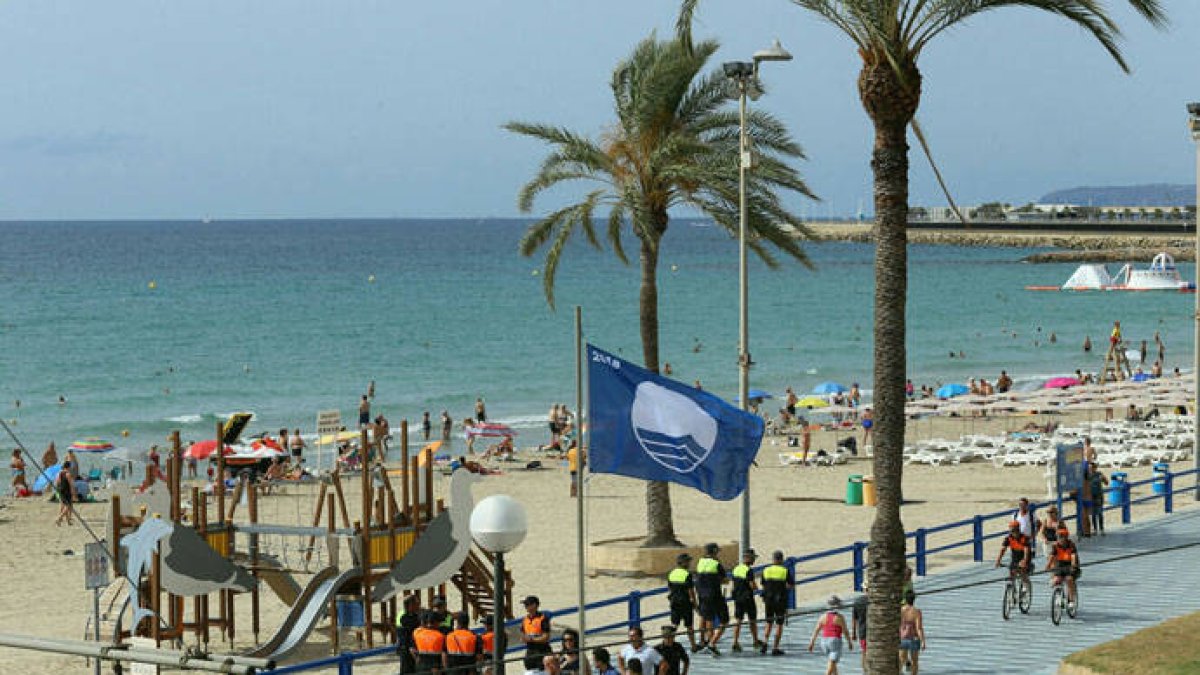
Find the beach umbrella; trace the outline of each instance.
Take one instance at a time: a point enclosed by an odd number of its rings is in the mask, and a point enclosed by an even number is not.
[[[81,440],[77,440],[67,448],[78,453],[102,453],[114,450],[113,444],[100,438],[91,437]]]
[[[339,443],[358,439],[361,432],[345,430],[334,434],[328,434],[318,437],[318,445],[335,445]]]
[[[969,393],[969,389],[966,385],[954,383],[944,385],[937,390],[935,394],[938,398],[945,399],[951,398]]]
[[[813,394],[826,395],[838,393],[843,393],[847,391],[846,387],[836,382],[830,381],[826,381],[815,386],[812,391]]]
[[[1056,377],[1050,379],[1045,382],[1044,387],[1046,389],[1063,389],[1074,386],[1079,385],[1080,381],[1072,377]]]
[[[797,401],[796,407],[812,409],[828,407],[830,404],[827,400],[814,396],[808,396]]]
[[[775,397],[769,392],[759,389],[749,389],[747,393],[747,398],[752,401],[759,400],[771,399]],[[739,397],[734,397],[735,402],[739,401]]]
[[[473,425],[467,428],[465,432],[466,437],[511,437],[517,435],[508,425],[497,423],[483,423]]]
[[[46,467],[41,475],[35,481],[33,487],[33,492],[42,492],[48,488],[58,476],[62,469],[61,463],[48,467]]]
[[[215,453],[217,441],[214,439],[194,442],[184,453],[184,457],[199,460],[206,460]],[[230,455],[233,451],[230,446],[225,446],[224,451],[224,455]]]

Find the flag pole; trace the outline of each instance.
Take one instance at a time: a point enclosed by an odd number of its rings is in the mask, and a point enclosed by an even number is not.
[[[574,313],[575,349],[576,411],[575,415],[576,429],[576,474],[577,566],[577,589],[579,636],[577,644],[579,651],[578,656],[582,672],[587,672],[586,661],[585,572],[584,496],[585,490],[585,465],[587,460],[585,450],[583,414],[583,362],[582,317],[581,306],[576,305]]]

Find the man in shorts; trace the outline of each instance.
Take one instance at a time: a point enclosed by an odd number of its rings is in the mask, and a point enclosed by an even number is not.
[[[714,657],[719,657],[720,653],[717,644],[729,620],[729,612],[723,593],[724,584],[728,583],[727,572],[717,558],[719,547],[714,543],[707,543],[705,547],[705,555],[696,564],[695,586],[701,620],[701,642],[707,644],[708,649]]]
[[[774,640],[771,653],[775,656],[781,656],[785,654],[779,647],[783,627],[787,620],[789,591],[795,588],[794,574],[784,563],[784,554],[780,549],[772,553],[772,564],[766,567],[762,572],[764,605],[764,617],[766,624],[763,643],[760,647],[760,653],[766,653],[767,643],[771,639],[772,627],[775,629]]]
[[[753,568],[757,555],[753,549],[747,549],[743,554],[741,563],[732,570],[733,585],[731,594],[734,601],[734,626],[732,651],[737,652],[743,651],[739,641],[743,620],[748,620],[753,641],[753,648],[757,650],[765,650],[765,645],[758,637],[756,593],[758,589]]]
[[[682,623],[687,629],[688,639],[693,653],[697,652],[704,647],[696,643],[694,631],[694,615],[697,602],[695,587],[692,574],[688,569],[692,559],[691,554],[683,553],[677,556],[676,566],[668,575],[668,598],[670,610],[670,625],[676,628]]]

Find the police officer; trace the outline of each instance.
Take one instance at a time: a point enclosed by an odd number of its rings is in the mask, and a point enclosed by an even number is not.
[[[682,623],[687,629],[688,638],[693,654],[702,648],[695,642],[694,623],[694,614],[697,603],[694,581],[691,573],[688,569],[693,557],[687,553],[682,553],[677,556],[676,567],[668,573],[667,579],[670,614],[670,625],[676,628]]]
[[[723,585],[728,583],[727,572],[716,557],[720,550],[716,543],[709,543],[704,546],[705,555],[696,562],[695,584],[701,621],[701,630],[702,646],[706,644],[712,656],[719,657],[720,653],[717,644],[729,620],[729,612],[723,593]]]
[[[733,582],[731,595],[734,601],[734,618],[736,622],[734,628],[732,650],[737,653],[742,651],[739,640],[743,619],[748,619],[755,649],[761,651],[764,643],[759,640],[757,624],[757,608],[755,596],[758,589],[753,568],[757,555],[753,549],[747,549],[743,554],[741,563],[734,568],[731,574]]]
[[[480,617],[480,623],[483,628],[480,635],[480,639],[481,649],[485,666],[482,671],[484,675],[492,675],[492,665],[494,652],[496,644],[496,637],[494,631],[493,620],[491,615],[484,615]],[[501,634],[499,641],[499,645],[502,657],[507,648],[506,639],[506,635]]]
[[[463,675],[474,672],[474,668],[482,659],[482,642],[476,634],[469,629],[469,617],[464,611],[455,616],[456,629],[447,635],[445,645],[447,660],[447,667],[453,669],[454,673]]]
[[[415,593],[404,598],[403,605],[403,610],[396,619],[397,644],[397,651],[400,661],[400,667],[399,674],[404,675],[411,675],[416,672],[416,661],[414,655],[413,633],[421,624],[420,595]]]
[[[445,637],[438,628],[438,621],[436,615],[432,612],[422,612],[422,625],[413,632],[414,654],[418,668],[418,673],[434,675],[439,675],[445,667]]]
[[[539,611],[540,601],[537,597],[532,595],[525,598],[522,603],[527,613],[522,622],[522,640],[527,649],[527,654],[542,656],[553,653],[550,644],[551,629],[550,617],[544,613]]]
[[[766,642],[770,640],[773,625],[775,629],[772,655],[780,656],[785,654],[779,647],[783,627],[786,621],[788,610],[788,591],[795,588],[794,576],[791,570],[784,565],[784,554],[780,549],[772,553],[772,563],[762,571],[765,629],[760,652],[765,654],[767,647]]]

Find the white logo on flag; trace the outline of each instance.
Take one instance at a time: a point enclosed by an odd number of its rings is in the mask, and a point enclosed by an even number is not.
[[[718,429],[717,421],[692,399],[651,382],[642,382],[637,386],[630,416],[635,436],[644,451],[659,464],[678,473],[689,473],[704,462],[715,445]]]

